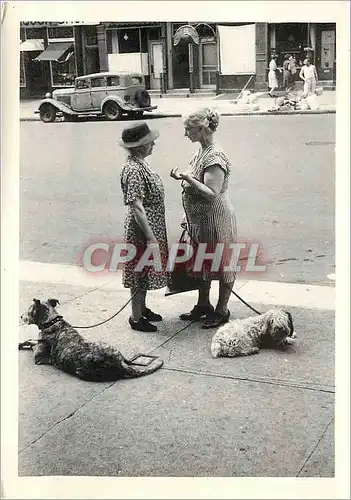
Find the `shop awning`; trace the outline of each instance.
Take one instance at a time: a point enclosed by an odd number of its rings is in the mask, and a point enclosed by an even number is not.
[[[73,47],[73,42],[54,42],[49,44],[47,48],[37,57],[34,59],[37,61],[59,61],[69,49]]]
[[[178,29],[174,35],[173,41],[173,45],[175,46],[183,39],[187,41],[192,41],[196,44],[198,45],[199,43],[199,36],[196,30],[193,26],[189,25],[184,25],[179,28]]]
[[[33,51],[43,51],[44,49],[44,40],[40,39],[28,39],[20,44],[20,51],[24,52]]]

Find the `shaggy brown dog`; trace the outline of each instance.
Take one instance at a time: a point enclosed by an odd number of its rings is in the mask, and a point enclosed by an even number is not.
[[[87,341],[67,322],[57,312],[55,308],[59,302],[57,299],[49,299],[46,303],[33,298],[33,303],[21,318],[25,323],[37,325],[40,331],[38,343],[33,347],[35,364],[51,364],[70,374],[89,381],[113,381],[128,377],[133,378],[142,376],[152,373],[162,367],[164,361],[157,359],[148,366],[142,367],[134,365],[123,356],[119,350],[106,344]]]

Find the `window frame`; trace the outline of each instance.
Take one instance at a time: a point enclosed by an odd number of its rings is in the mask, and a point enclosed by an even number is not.
[[[104,77],[100,76],[98,77],[92,77],[90,80],[90,87],[93,91],[93,89],[97,89],[106,88],[107,84],[105,75]],[[99,80],[102,80],[104,84],[102,85],[94,86],[93,83],[94,82]]]
[[[91,90],[91,80],[90,78],[86,78],[88,79],[75,80],[75,89],[76,91],[85,90]],[[88,84],[87,87],[85,87],[79,88],[78,85],[81,82],[86,82]]]

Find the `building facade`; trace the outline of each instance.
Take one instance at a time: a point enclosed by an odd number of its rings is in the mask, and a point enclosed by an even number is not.
[[[78,22],[45,23],[41,22],[22,22],[21,27],[21,60],[20,76],[21,92],[22,96],[42,95],[53,89],[72,85],[76,76],[103,71],[134,71],[144,74],[147,88],[163,93],[180,91],[201,92],[209,91],[218,93],[241,89],[249,82],[248,89],[267,90],[268,68],[271,53],[277,53],[279,66],[287,53],[295,55],[298,65],[302,65],[304,58],[309,55],[316,66],[320,80],[326,84],[332,85],[336,78],[336,24],[316,23],[221,23],[153,22],[125,23],[104,22],[97,24]]]

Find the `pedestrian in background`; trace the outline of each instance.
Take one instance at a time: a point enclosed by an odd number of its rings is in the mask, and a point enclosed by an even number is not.
[[[318,76],[316,68],[311,62],[310,58],[306,58],[304,61],[304,65],[301,69],[299,76],[304,82],[303,97],[305,98],[314,93],[318,83]]]
[[[289,90],[290,90],[294,89],[295,85],[297,70],[297,65],[296,60],[294,55],[291,55],[289,58],[289,69],[290,73]]]
[[[277,57],[276,53],[271,55],[271,60],[269,64],[268,83],[269,88],[270,88],[269,94],[272,98],[274,90],[278,88],[278,84],[277,75],[278,68],[276,62]]]
[[[231,171],[229,159],[223,150],[214,143],[214,135],[219,123],[219,116],[217,112],[208,108],[203,108],[183,116],[185,135],[191,142],[200,143],[200,147],[190,162],[189,171],[181,173],[175,169],[171,171],[171,177],[182,182],[182,200],[187,222],[187,228],[195,253],[200,243],[206,244],[206,252],[213,253],[220,242],[224,245],[223,260],[222,264],[227,263],[225,255],[230,243],[235,243],[236,237],[236,223],[234,211],[228,196],[228,182]],[[214,328],[229,321],[230,313],[227,306],[235,280],[235,269],[225,270],[224,265],[220,266],[218,272],[211,272],[211,262],[205,262],[201,270],[202,283],[199,288],[198,302],[189,313],[185,313],[180,316],[181,320],[197,321],[204,320],[201,328]],[[215,311],[210,302],[210,288],[212,279],[219,280],[219,296]],[[188,272],[198,275],[190,267]]]
[[[286,54],[285,57],[283,64],[283,89],[287,91],[290,85],[290,73],[291,75],[289,61],[290,57],[290,54]]]
[[[146,295],[148,290],[163,288],[167,285],[166,267],[168,256],[168,248],[165,218],[164,189],[162,181],[159,175],[151,169],[146,160],[152,153],[155,144],[155,140],[159,135],[158,131],[150,130],[146,122],[139,122],[123,130],[120,145],[127,150],[127,157],[121,173],[121,186],[124,199],[124,203],[127,207],[124,226],[124,242],[133,245],[137,250],[137,255],[133,260],[124,264],[123,271],[123,283],[125,287],[131,289],[132,303],[132,316],[128,319],[132,329],[147,332],[153,332],[158,329],[152,322],[162,321],[162,316],[152,311],[146,307]],[[158,249],[161,257],[162,271],[151,268],[140,272],[135,270],[138,260],[150,244]]]

